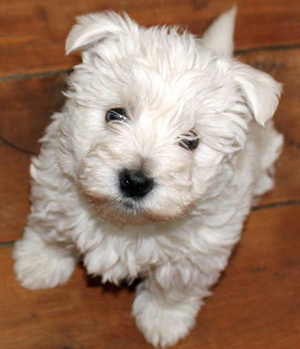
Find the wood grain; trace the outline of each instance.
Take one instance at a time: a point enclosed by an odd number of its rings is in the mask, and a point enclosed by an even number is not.
[[[0,243],[14,240],[22,235],[23,231],[29,211],[29,171],[30,155],[19,151],[7,145],[2,141],[0,139]]]
[[[64,42],[76,16],[86,13],[111,9],[118,11],[126,11],[140,24],[148,26],[156,24],[178,24],[189,27],[193,33],[200,34],[213,19],[222,12],[229,9],[235,2],[238,6],[238,12],[236,34],[236,48],[242,50],[257,47],[292,45],[298,45],[300,41],[300,14],[298,0],[291,0],[287,3],[283,0],[263,0],[259,1],[247,0],[239,0],[232,2],[225,0],[159,0],[147,1],[133,0],[129,1],[117,0],[105,1],[107,0],[70,1],[48,0],[41,1],[37,0],[2,0],[0,7],[0,77],[5,77],[36,73],[70,69],[78,60],[78,56],[65,57],[64,48]]]
[[[0,82],[0,103],[1,107],[0,124],[0,134],[3,139],[17,148],[29,153],[38,153],[39,147],[38,141],[43,134],[45,127],[49,124],[51,115],[55,112],[59,111],[63,104],[64,98],[62,91],[65,90],[65,84],[66,74],[59,74],[50,77]]]
[[[299,247],[300,243],[299,224],[300,206],[257,211],[253,213],[247,223],[241,243],[237,248],[221,281],[199,314],[196,326],[188,337],[173,349],[213,349],[224,348],[237,349],[247,348],[298,349],[300,337],[300,319],[298,315],[300,304],[299,294],[300,260]],[[45,349],[70,348],[107,349],[128,348],[135,349],[150,348],[136,328],[133,319],[130,315],[134,291],[125,287],[117,288],[112,286],[104,287],[95,283],[88,283],[83,270],[78,268],[69,283],[62,287],[46,291],[30,291],[22,288],[14,281],[9,248],[2,248],[0,252],[0,349],[30,349],[34,348]]]

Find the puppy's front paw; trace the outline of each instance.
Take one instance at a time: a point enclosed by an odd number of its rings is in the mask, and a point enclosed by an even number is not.
[[[13,252],[13,257],[15,260],[14,270],[16,278],[23,287],[31,289],[44,289],[56,287],[57,285],[65,283],[71,275],[75,267],[76,259],[69,254],[64,253],[61,248],[50,245],[41,242],[26,240],[27,239],[16,242]]]
[[[157,299],[147,290],[141,290],[138,294],[133,305],[133,313],[136,319],[136,324],[144,335],[146,340],[156,347],[168,347],[176,344],[181,339],[185,337],[193,326],[195,322],[196,313],[195,308],[190,305],[180,304],[171,306],[163,303],[161,299]]]

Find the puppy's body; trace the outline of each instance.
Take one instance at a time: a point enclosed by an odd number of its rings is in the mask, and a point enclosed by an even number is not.
[[[40,155],[32,162],[32,212],[22,240],[17,243],[14,251],[16,276],[23,286],[34,289],[54,287],[67,281],[72,273],[78,256],[82,257],[88,273],[102,276],[103,280],[118,283],[124,279],[133,280],[140,275],[144,280],[138,288],[133,310],[138,325],[148,341],[155,345],[172,345],[185,336],[193,325],[202,301],[225,267],[232,248],[239,239],[243,223],[256,197],[272,188],[273,165],[282,147],[282,136],[276,132],[270,119],[277,105],[280,86],[267,75],[230,59],[234,11],[222,16],[205,34],[202,43],[191,35],[161,28],[144,29],[129,20],[113,14],[84,17],[71,33],[67,43],[68,50],[83,49],[83,64],[77,67],[70,79],[69,97],[62,112],[54,115],[52,124],[48,127]],[[123,168],[142,170],[155,180],[153,190],[140,200],[129,199],[120,193],[118,175]],[[126,123],[105,123],[105,112],[112,107],[126,107],[128,114]],[[178,145],[190,130],[200,139],[197,149],[191,151]],[[227,46],[218,44],[220,29]],[[224,28],[229,33],[224,38]],[[266,124],[264,129],[258,124]]]

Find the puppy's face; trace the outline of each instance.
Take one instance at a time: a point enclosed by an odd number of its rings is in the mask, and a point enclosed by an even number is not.
[[[71,150],[76,178],[81,189],[105,219],[127,223],[144,223],[156,221],[166,221],[185,215],[195,204],[218,195],[232,175],[232,163],[235,153],[244,146],[248,124],[253,116],[262,124],[272,115],[277,103],[279,87],[269,76],[237,63],[225,56],[205,47],[205,43],[186,33],[179,34],[177,29],[157,28],[146,29],[139,27],[127,17],[123,18],[112,13],[82,17],[71,33],[67,42],[67,50],[83,49],[83,63],[76,67],[70,79],[69,100],[67,104],[65,126],[68,130],[68,145]],[[270,99],[266,108],[262,108],[261,96],[254,91],[259,85],[266,84],[273,91],[264,96]],[[245,93],[245,86],[251,91]]]

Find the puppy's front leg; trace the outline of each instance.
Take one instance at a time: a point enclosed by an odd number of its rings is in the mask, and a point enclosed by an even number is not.
[[[41,223],[41,218],[39,219],[32,213],[22,239],[16,242],[13,251],[13,257],[15,261],[14,269],[16,278],[22,286],[31,289],[45,289],[55,287],[66,282],[73,272],[76,262],[76,258],[70,250],[66,249],[63,245],[58,242],[51,242],[46,238],[47,234],[51,228],[47,226],[47,222]]]
[[[174,265],[172,264],[165,265],[151,272],[148,278],[143,281],[137,288],[137,295],[133,305],[133,313],[136,319],[136,324],[145,336],[146,340],[155,346],[167,347],[176,344],[178,340],[185,337],[193,326],[195,322],[195,318],[202,303],[202,299],[209,294],[209,287],[212,283],[205,275],[201,276],[199,271],[196,266],[191,266],[189,262],[184,261]]]

